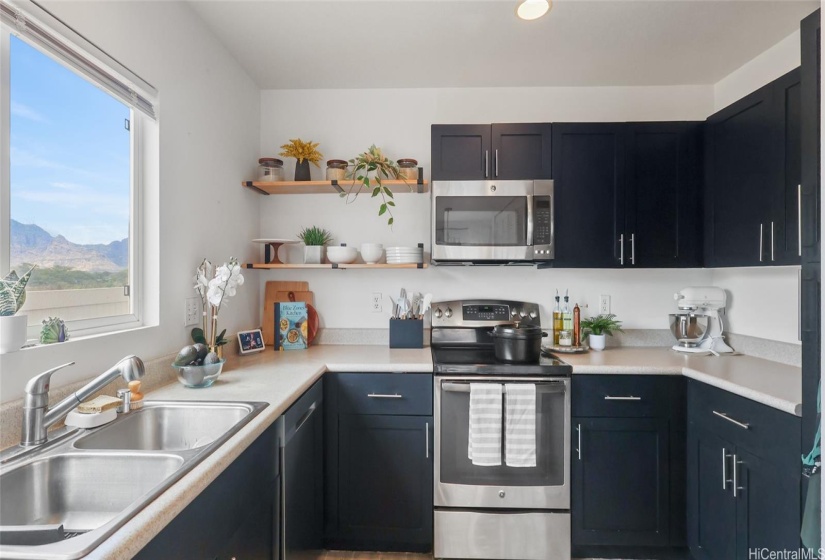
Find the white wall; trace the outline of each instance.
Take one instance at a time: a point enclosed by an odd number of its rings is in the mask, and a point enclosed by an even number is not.
[[[800,33],[798,30],[736,70],[718,82],[713,86],[714,92],[714,112],[719,110],[799,66],[801,62],[800,39]]]
[[[507,122],[692,120],[704,119],[713,109],[711,87],[526,88],[350,90],[272,90],[262,92],[261,156],[277,155],[279,145],[294,137],[318,141],[325,158],[349,159],[373,143],[383,147],[391,158],[414,157],[430,173],[430,124],[435,123],[474,123]],[[502,297],[540,302],[545,323],[550,314],[554,289],[570,289],[571,301],[590,305],[585,314],[596,314],[600,293],[612,295],[612,308],[629,328],[667,328],[667,314],[673,310],[673,292],[684,286],[710,283],[711,272],[702,270],[540,270],[524,267],[433,267],[422,271],[402,270],[392,271],[340,270],[259,272],[262,281],[278,279],[308,279],[325,328],[387,328],[387,314],[370,313],[372,291],[385,294],[385,310],[389,307],[388,294],[397,294],[399,289],[433,292],[436,300],[464,297]],[[355,245],[368,241],[381,242],[386,246],[424,243],[429,248],[430,228],[430,195],[397,194],[396,224],[391,231],[376,215],[377,203],[364,196],[348,206],[337,196],[299,195],[262,197],[261,204],[261,236],[293,237],[301,227],[315,224],[332,230],[337,241]],[[313,169],[314,177],[321,178],[324,170]],[[286,176],[291,176],[293,160],[289,160]]]
[[[74,359],[78,365],[55,374],[54,387],[99,373],[122,357],[133,353],[148,359],[175,352],[188,341],[188,330],[183,327],[184,298],[192,295],[192,273],[204,255],[214,262],[223,262],[233,255],[245,260],[252,256],[249,240],[258,236],[258,205],[260,197],[239,187],[238,182],[253,171],[258,147],[260,122],[258,88],[184,2],[65,2],[47,3],[48,10],[157,88],[160,96],[160,190],[156,206],[160,205],[159,274],[160,309],[157,326],[119,334],[74,341],[0,356],[0,400],[5,401],[20,397],[26,379],[43,370]],[[258,311],[258,277],[248,274],[247,283],[221,314],[221,326],[232,332],[251,326]]]

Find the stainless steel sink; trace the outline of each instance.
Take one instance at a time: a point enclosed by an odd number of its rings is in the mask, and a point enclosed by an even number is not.
[[[0,462],[0,558],[74,559],[85,556],[131,518],[226,441],[266,407],[268,403],[199,401],[147,401],[142,408],[124,415],[108,425],[92,430],[74,430],[42,446],[14,454]]]
[[[79,449],[159,450],[164,451],[175,451],[193,449],[208,445],[225,433],[254,410],[251,405],[243,403],[188,403],[184,402],[160,405],[148,402],[144,407],[135,411],[122,420],[106,426],[76,441],[74,446]]]

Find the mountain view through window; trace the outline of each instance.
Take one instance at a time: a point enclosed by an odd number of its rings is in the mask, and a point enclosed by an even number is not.
[[[129,282],[129,236],[131,216],[131,133],[128,126],[132,110],[114,97],[18,38],[12,36],[10,47],[10,266],[21,275],[33,265],[37,266],[28,285],[28,299],[23,311],[29,314],[29,325],[36,324],[46,315],[59,316],[67,321],[130,314]]]

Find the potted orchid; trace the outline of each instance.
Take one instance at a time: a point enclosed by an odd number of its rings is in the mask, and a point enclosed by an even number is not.
[[[203,259],[196,272],[194,289],[201,298],[202,308],[202,328],[196,328],[192,330],[192,338],[194,342],[207,345],[210,352],[215,352],[222,358],[222,346],[226,344],[225,329],[218,334],[218,316],[226,298],[234,296],[237,292],[237,288],[245,282],[237,259],[232,256],[228,262],[216,268],[207,259]]]

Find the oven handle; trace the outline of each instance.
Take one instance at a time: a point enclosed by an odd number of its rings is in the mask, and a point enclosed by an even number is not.
[[[452,382],[442,382],[441,387],[442,390],[448,392],[457,392],[470,393],[470,382],[464,382],[460,383]],[[542,387],[543,391],[547,393],[565,392],[566,388],[563,382],[553,381],[547,382],[538,382],[534,384],[538,387]],[[503,384],[501,387],[502,393],[506,393],[506,390]],[[550,390],[543,389],[548,386]]]

